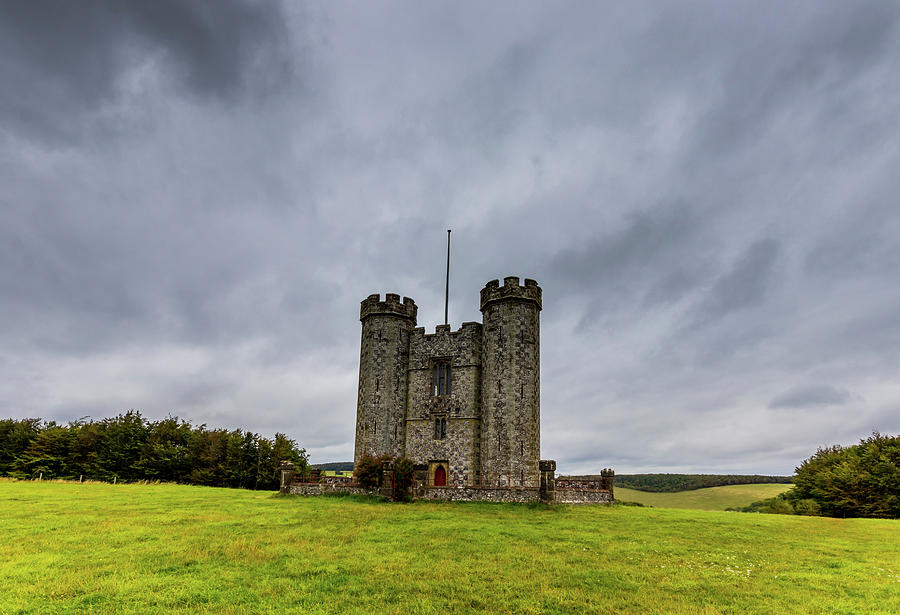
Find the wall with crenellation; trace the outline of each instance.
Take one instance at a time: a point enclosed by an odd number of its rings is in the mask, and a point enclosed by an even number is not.
[[[534,280],[511,276],[488,282],[479,294],[483,322],[466,322],[455,332],[447,325],[439,325],[431,335],[416,327],[417,307],[412,299],[394,294],[371,295],[361,302],[360,317],[362,325],[355,453],[355,464],[364,455],[410,458],[420,470],[420,497],[446,499],[498,499],[504,501],[530,501],[544,493],[544,499],[554,499],[552,485],[555,462],[540,462],[540,312],[542,308],[542,290]],[[436,386],[435,367],[448,364],[451,371],[449,393]],[[604,501],[605,496],[589,490],[561,495],[571,501]],[[439,475],[446,476],[446,487],[437,483]]]
[[[408,387],[407,382],[409,366],[409,344],[410,332],[416,324],[417,307],[412,299],[394,294],[387,294],[382,302],[378,294],[373,294],[361,302],[360,318],[362,326],[354,464],[365,454],[376,456],[388,455],[394,457],[402,456],[405,452],[406,403]]]
[[[407,426],[406,455],[415,463],[422,464],[447,463],[448,485],[456,487],[473,484],[479,474],[479,447],[481,404],[481,373],[482,327],[480,323],[466,321],[458,331],[452,332],[448,325],[439,325],[434,334],[425,334],[424,328],[413,329],[410,346],[409,388],[407,398],[406,418]],[[433,379],[434,367],[442,362],[451,366],[450,395],[435,395]],[[435,438],[435,420],[446,420],[445,438]]]

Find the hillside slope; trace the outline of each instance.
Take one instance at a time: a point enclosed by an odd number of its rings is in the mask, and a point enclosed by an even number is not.
[[[664,508],[723,511],[727,508],[747,506],[755,501],[773,497],[791,488],[791,484],[751,484],[749,485],[731,485],[671,493],[656,493],[616,487],[614,492],[616,500],[636,502],[648,506]]]
[[[401,505],[349,498],[280,496],[264,492],[170,485],[62,484],[0,481],[0,511],[4,537],[0,548],[0,612],[233,613],[303,612],[313,613],[900,613],[900,551],[897,521],[864,519],[838,519],[606,506],[544,506],[425,502]]]

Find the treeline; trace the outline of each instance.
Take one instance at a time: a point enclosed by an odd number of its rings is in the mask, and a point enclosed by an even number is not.
[[[318,464],[314,464],[313,467],[325,471],[352,471],[354,468],[354,464],[353,460],[348,462],[331,462]]]
[[[743,512],[759,512],[783,514],[820,515],[836,517],[857,517],[900,518],[900,436],[884,436],[875,431],[872,436],[851,447],[832,446],[820,449],[797,468],[793,487],[777,497],[756,502],[747,507],[738,509]]]
[[[301,471],[308,465],[306,451],[279,432],[270,440],[252,432],[240,430],[207,429],[205,424],[197,426],[174,416],[157,421],[147,421],[139,412],[132,410],[114,417],[96,421],[79,420],[63,425],[38,419],[0,419],[0,475],[25,479],[50,478],[120,481],[154,480],[190,484],[255,489],[278,489],[280,482],[280,461],[291,459]]]
[[[683,474],[626,474],[614,476],[614,486],[649,492],[676,492],[728,485],[774,483],[792,483],[792,477],[786,476],[742,475]]]

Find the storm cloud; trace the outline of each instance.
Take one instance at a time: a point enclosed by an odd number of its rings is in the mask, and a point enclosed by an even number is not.
[[[359,344],[358,302],[372,292],[395,292],[415,298],[422,326],[441,323],[446,228],[453,228],[450,323],[479,320],[478,293],[485,281],[507,275],[534,277],[542,285],[542,457],[558,459],[560,472],[669,471],[788,473],[818,447],[900,430],[900,212],[895,197],[900,189],[899,8],[891,2],[716,3],[493,3],[337,5],[285,2],[5,2],[0,12],[0,376],[0,415],[66,421],[138,408],[152,419],[173,413],[198,423],[288,434],[309,450],[314,462],[352,457]]]

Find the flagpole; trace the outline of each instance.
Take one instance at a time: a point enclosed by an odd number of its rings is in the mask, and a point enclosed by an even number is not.
[[[449,288],[450,257],[450,236],[451,230],[448,228],[447,255],[446,279],[445,292],[445,325],[449,324],[448,317]]]

